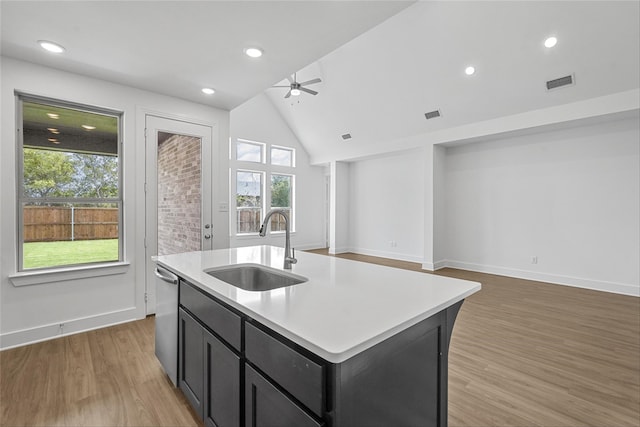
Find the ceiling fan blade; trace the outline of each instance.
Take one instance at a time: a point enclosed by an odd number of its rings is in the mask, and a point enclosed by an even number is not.
[[[308,85],[322,82],[320,78],[316,78],[302,83],[300,83],[301,86]]]
[[[290,88],[290,85],[273,85],[275,86],[271,86],[274,88]]]
[[[291,83],[294,83],[295,81],[295,75],[291,76],[287,76],[287,80]]]
[[[284,97],[285,98],[289,98],[291,95],[291,91],[290,89]]]
[[[312,95],[317,95],[318,93],[319,92],[315,91],[302,87],[300,87],[299,90],[306,92]]]

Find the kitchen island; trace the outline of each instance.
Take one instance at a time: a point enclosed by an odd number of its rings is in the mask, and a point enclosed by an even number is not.
[[[448,347],[456,315],[464,299],[481,289],[478,283],[303,252],[297,252],[298,263],[289,270],[283,271],[284,249],[269,245],[159,256],[156,262],[180,277],[179,296],[178,381],[181,389],[207,425],[358,426],[447,426],[447,365]],[[241,264],[255,265],[305,278],[305,283],[260,292],[244,290],[211,276],[208,272],[213,269]]]

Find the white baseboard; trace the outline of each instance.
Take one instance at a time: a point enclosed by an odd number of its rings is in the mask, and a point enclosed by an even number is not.
[[[430,271],[435,271],[447,267],[447,261],[445,260],[441,260],[433,263],[423,262],[422,263],[422,269]]]
[[[329,247],[328,252],[329,254],[333,255],[338,254],[351,252],[351,249],[348,247]]]
[[[327,247],[325,243],[321,243],[317,242],[319,243],[300,244],[295,245],[294,249],[297,251],[298,250],[306,250],[323,249]]]
[[[554,274],[508,268],[504,267],[483,265],[453,260],[438,261],[438,264],[445,263],[441,268],[447,267],[498,275],[545,282],[549,283],[582,288],[626,295],[640,297],[640,287],[636,285],[601,281]]]
[[[51,324],[5,333],[0,335],[0,350],[4,350],[70,335],[111,326],[118,324],[141,319],[137,313],[139,311],[134,308],[126,309],[83,318],[70,320],[59,323]]]
[[[408,255],[399,253],[382,251],[366,249],[367,248],[348,248],[346,252],[350,252],[358,254],[379,257],[386,258],[403,261],[418,263],[422,263],[423,258],[419,256]]]

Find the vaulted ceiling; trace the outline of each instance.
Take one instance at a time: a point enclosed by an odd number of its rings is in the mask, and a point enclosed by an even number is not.
[[[324,81],[309,87],[320,92],[316,97],[304,93],[284,100],[285,89],[268,89],[267,94],[305,146],[316,163],[336,159],[346,160],[420,145],[429,142],[448,142],[486,133],[526,128],[541,123],[556,123],[596,114],[616,112],[631,105],[637,115],[640,81],[640,19],[639,2],[590,1],[420,1],[298,72],[297,77],[302,81],[318,77]],[[547,90],[546,81],[573,75],[573,85]],[[557,37],[557,44],[551,48],[544,47],[544,42],[549,35]],[[440,110],[440,118],[426,120],[425,113]],[[469,76],[464,73],[467,66],[475,66],[475,74]],[[345,141],[340,135],[349,133],[352,138]],[[586,107],[590,99],[596,106]]]
[[[12,57],[230,110],[259,94],[265,93],[316,162],[354,158],[418,145],[426,141],[444,142],[486,133],[526,128],[542,122],[559,122],[626,110],[638,112],[640,14],[639,1],[283,1],[118,1],[1,1],[0,6],[2,55]],[[321,78],[322,82],[311,87],[320,94],[283,98],[286,89],[269,87],[275,84],[288,84],[284,78],[296,71],[299,81]],[[56,41],[68,49],[61,56],[45,52],[35,43],[41,39]],[[571,74],[575,84],[548,91],[544,82]],[[243,55],[243,48],[257,46],[264,50],[264,56],[256,60]],[[559,42],[551,49],[542,45],[547,36],[556,36]],[[426,121],[424,113],[439,109],[441,117]],[[202,87],[213,87],[217,93],[209,96],[199,92]],[[470,77],[464,71],[471,64],[477,69]],[[340,135],[348,133],[353,137],[345,142]]]

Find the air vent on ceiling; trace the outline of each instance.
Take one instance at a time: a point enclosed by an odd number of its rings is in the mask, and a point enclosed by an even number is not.
[[[342,135],[341,136],[343,140],[348,140],[352,138],[351,134],[350,133],[347,133]]]
[[[550,90],[569,85],[573,85],[574,83],[574,77],[573,75],[569,75],[560,78],[548,81],[546,83],[547,90]]]
[[[436,110],[429,112],[425,113],[425,117],[427,120],[439,117],[441,116],[440,110]]]

